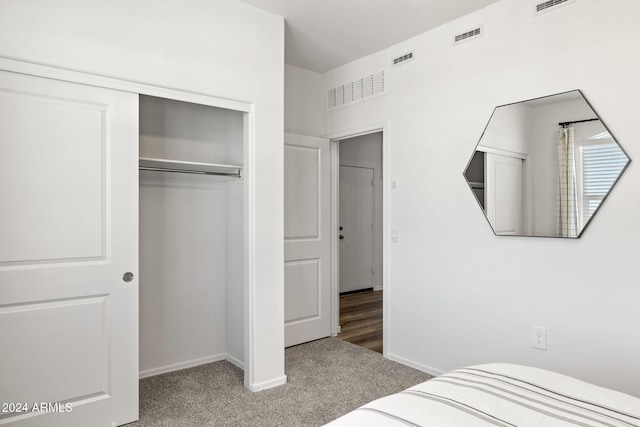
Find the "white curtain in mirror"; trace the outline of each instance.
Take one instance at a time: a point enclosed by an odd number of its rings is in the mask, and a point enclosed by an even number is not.
[[[561,129],[558,136],[558,202],[557,206],[558,226],[558,235],[564,237],[577,237],[578,223],[578,207],[576,183],[576,170],[574,156],[575,147],[574,126],[568,126]]]

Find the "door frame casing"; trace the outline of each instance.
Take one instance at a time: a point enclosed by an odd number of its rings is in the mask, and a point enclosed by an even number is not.
[[[390,327],[389,302],[392,294],[390,260],[390,190],[391,186],[390,167],[390,121],[381,121],[330,133],[325,137],[331,140],[330,154],[331,162],[331,226],[333,231],[331,235],[331,260],[332,266],[331,279],[332,301],[332,336],[339,334],[339,242],[338,238],[339,216],[339,167],[340,163],[339,150],[339,141],[359,136],[375,133],[382,132],[382,226],[383,274],[383,355],[386,359],[389,351]]]

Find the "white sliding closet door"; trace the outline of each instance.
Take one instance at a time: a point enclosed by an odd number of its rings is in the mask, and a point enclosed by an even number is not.
[[[487,217],[496,234],[503,235],[522,235],[523,219],[523,188],[522,159],[491,153],[486,153],[486,163],[485,167],[486,175],[485,189],[486,193],[486,211]]]
[[[330,141],[325,139],[290,134],[286,134],[284,150],[285,156],[284,212],[285,226],[285,346],[291,346],[329,336],[331,332],[331,293],[330,200]]]
[[[137,168],[138,96],[134,94],[0,71],[0,343],[0,402],[24,404],[12,413],[0,412],[0,425],[65,427],[114,426],[130,422],[138,418],[138,341],[137,206],[138,172]]]

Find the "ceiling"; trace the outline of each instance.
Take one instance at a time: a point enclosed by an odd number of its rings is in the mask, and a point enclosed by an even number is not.
[[[284,17],[285,21],[285,63],[322,73],[352,61],[376,52],[496,2],[500,0],[238,0]]]

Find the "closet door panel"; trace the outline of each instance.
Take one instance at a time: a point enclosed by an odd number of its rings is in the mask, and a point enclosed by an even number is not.
[[[315,318],[320,315],[320,270],[321,272],[320,259],[290,261],[285,262],[285,292],[285,322],[301,321],[307,319]]]
[[[24,404],[21,410],[0,414],[0,424],[9,423],[16,426],[114,426],[134,421],[138,416],[137,187],[137,95],[38,77],[0,71],[0,294],[0,335],[5,343],[0,354],[0,401]]]
[[[12,92],[5,90],[0,93],[0,140],[5,141],[0,147],[0,182],[6,183],[0,188],[1,199],[10,202],[10,209],[3,210],[0,226],[0,265],[21,263],[64,262],[103,259],[105,242],[105,156],[107,106],[64,99],[42,94]],[[32,236],[37,236],[38,242],[34,244]]]
[[[311,147],[291,145],[285,145],[285,212],[287,216],[284,226],[285,239],[289,241],[314,239],[318,239],[320,230],[320,208],[322,185],[320,150],[318,147]]]

